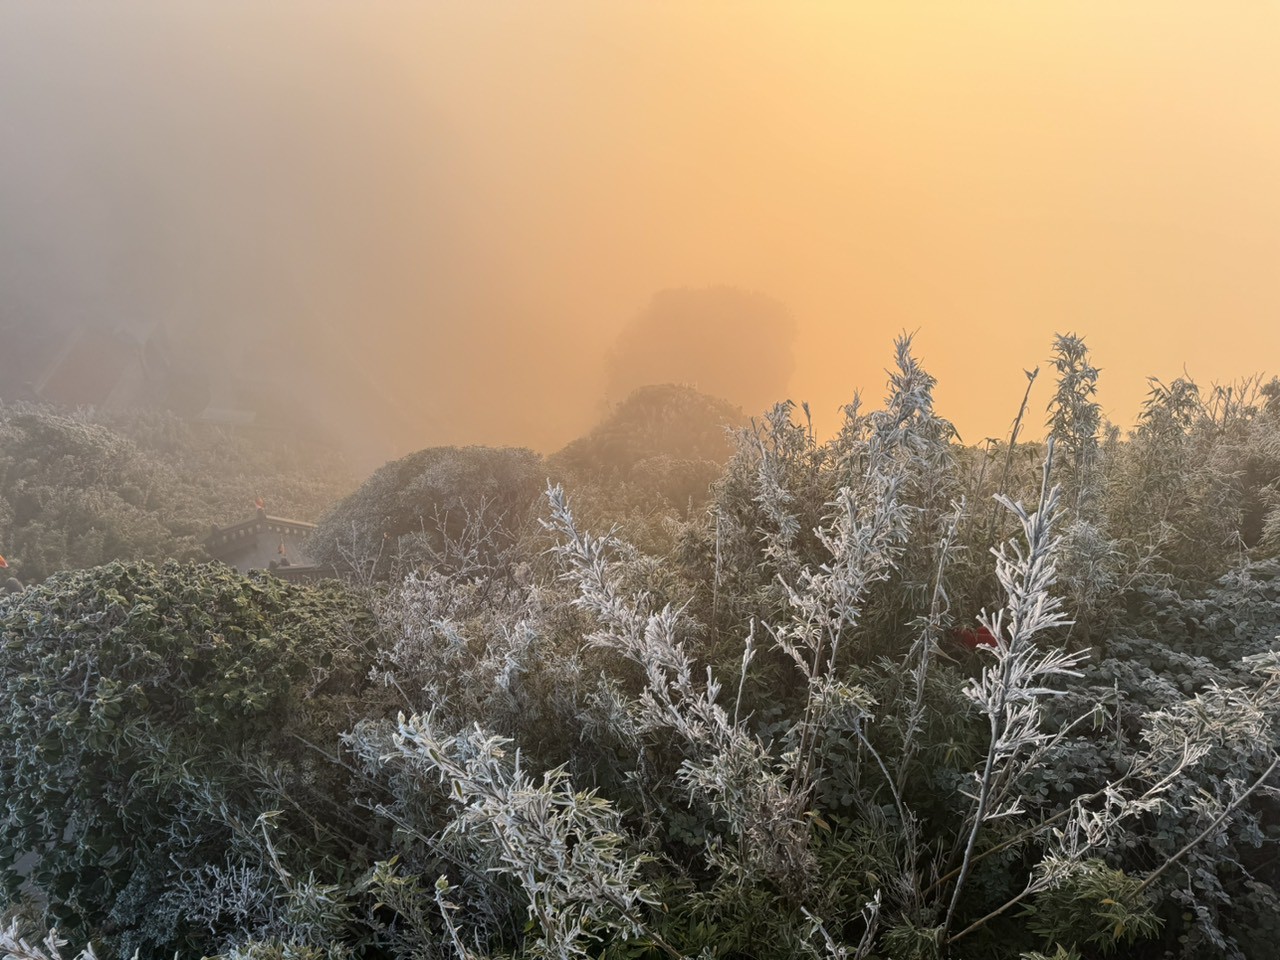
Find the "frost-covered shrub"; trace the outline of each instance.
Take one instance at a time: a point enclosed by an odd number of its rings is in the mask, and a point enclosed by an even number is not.
[[[709,498],[711,487],[734,450],[729,433],[746,420],[741,411],[726,401],[701,393],[692,387],[674,384],[655,384],[636,388],[585,435],[576,439],[548,458],[548,466],[558,479],[573,489],[579,501],[591,500],[591,512],[614,517],[662,510],[684,515],[700,513]]]
[[[336,586],[296,587],[268,577],[244,577],[222,566],[118,564],[61,575],[0,602],[0,789],[5,811],[0,824],[0,864],[9,896],[24,888],[43,905],[49,922],[77,939],[100,938],[118,955],[158,956],[209,948],[233,933],[278,920],[285,864],[300,856],[309,869],[359,859],[344,809],[350,802],[345,773],[303,746],[306,741],[330,742],[351,722],[369,660],[370,619],[362,604]]]
[[[309,552],[316,561],[364,577],[387,578],[393,569],[403,572],[422,566],[493,568],[504,564],[504,551],[513,545],[547,479],[542,458],[526,448],[430,447],[384,465],[323,518],[309,540]]]
[[[1095,421],[1093,366],[1077,337],[1055,342],[1059,386],[1047,439],[1019,437],[986,452],[963,448],[933,404],[933,380],[900,338],[882,410],[850,404],[836,436],[824,441],[804,408],[782,403],[743,432],[705,510],[626,497],[648,456],[606,497],[598,480],[548,488],[538,525],[494,523],[485,509],[465,509],[440,540],[398,534],[397,549],[422,548],[414,567],[366,588],[373,628],[347,594],[281,593],[269,581],[175,573],[203,586],[184,602],[259,638],[242,653],[181,628],[209,668],[188,677],[167,633],[155,653],[141,636],[170,622],[115,586],[85,608],[137,608],[138,633],[57,626],[52,660],[23,640],[0,674],[16,691],[74,653],[128,640],[122,675],[138,686],[148,670],[222,697],[205,726],[114,710],[116,686],[84,694],[97,709],[20,698],[12,712],[55,729],[64,712],[77,732],[73,770],[91,769],[96,799],[145,785],[136,871],[117,878],[117,848],[58,850],[62,820],[40,834],[79,907],[77,946],[94,937],[120,951],[161,927],[231,958],[452,958],[925,958],[1270,957],[1276,932],[1280,691],[1280,574],[1261,539],[1245,563],[1237,514],[1220,506],[1248,486],[1236,466],[1265,451],[1271,428],[1261,401],[1214,407],[1184,383],[1163,390],[1129,440]],[[375,641],[315,662],[299,630],[332,651],[338,622]],[[23,759],[15,790],[66,772],[37,751]],[[17,624],[33,638],[48,627],[43,598]],[[306,693],[274,657],[321,671]],[[100,858],[114,887],[104,892],[81,878]],[[395,500],[394,470],[371,485]],[[95,811],[94,830],[123,826]]]
[[[1178,730],[1194,720],[1194,738],[1206,751],[1164,791],[1162,805],[1142,816],[1110,851],[1114,862],[1133,868],[1169,857],[1200,835],[1219,811],[1265,770],[1280,746],[1280,707],[1266,701],[1266,676],[1253,668],[1280,645],[1280,566],[1271,560],[1234,570],[1206,591],[1148,587],[1134,598],[1142,602],[1107,641],[1107,656],[1085,666],[1082,680],[1064,700],[1063,710],[1098,708],[1096,723],[1075,738],[1045,769],[1041,795],[1086,795],[1135,771],[1135,758],[1144,754],[1154,721],[1166,727],[1177,717]],[[1268,852],[1280,837],[1274,825],[1280,812],[1273,795],[1261,792],[1250,798],[1223,827],[1187,853],[1155,886],[1167,935],[1185,956],[1258,956],[1240,946],[1252,941],[1260,905],[1276,898],[1280,875]]]
[[[1212,580],[1243,560],[1243,499],[1237,471],[1224,454],[1223,434],[1208,414],[1198,386],[1188,378],[1177,378],[1167,385],[1151,377],[1151,388],[1134,430],[1105,473],[1103,497],[1112,533],[1136,557],[1149,556],[1156,572],[1181,580]]]

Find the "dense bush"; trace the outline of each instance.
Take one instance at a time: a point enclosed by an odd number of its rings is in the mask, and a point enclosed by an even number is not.
[[[386,577],[394,569],[411,569],[424,563],[454,567],[489,566],[500,561],[501,552],[515,541],[547,479],[542,458],[525,448],[430,447],[384,465],[324,517],[310,539],[309,551],[316,561],[368,576]]]
[[[712,485],[734,451],[730,431],[746,421],[741,411],[729,403],[682,385],[658,384],[636,388],[595,427],[548,459],[552,470],[580,488],[594,489],[597,497],[612,504],[615,511],[659,508],[680,511],[705,506]]]
[[[298,880],[351,869],[362,844],[358,824],[351,839],[344,807],[350,800],[345,772],[301,745],[309,740],[329,744],[356,718],[352,712],[371,661],[367,610],[337,586],[297,587],[266,577],[245,578],[221,566],[169,565],[113,564],[88,571],[61,574],[0,603],[0,788],[5,810],[0,825],[0,863],[9,895],[24,890],[45,906],[48,918],[73,937],[104,936],[128,956],[136,946],[150,956],[207,952],[229,936],[259,924],[270,930],[293,864],[301,864]],[[35,864],[24,885],[22,864]]]
[[[132,442],[99,424],[38,412],[5,415],[0,421],[0,541],[18,573],[28,579],[38,579],[58,569],[93,565],[119,557],[157,557],[190,551],[194,544],[186,542],[160,518],[171,478],[162,467],[147,459]]]

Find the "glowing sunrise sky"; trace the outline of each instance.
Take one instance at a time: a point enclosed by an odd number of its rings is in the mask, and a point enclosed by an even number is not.
[[[103,311],[172,317],[239,335],[243,324],[277,326],[378,373],[391,400],[410,413],[395,443],[515,442],[553,449],[598,416],[603,356],[622,326],[662,288],[726,284],[760,291],[788,305],[799,328],[792,390],[828,429],[855,387],[878,401],[894,334],[917,329],[919,353],[940,382],[937,402],[970,442],[1006,434],[1025,385],[1022,369],[1044,363],[1054,331],[1083,333],[1103,371],[1101,398],[1109,417],[1129,423],[1153,374],[1168,380],[1187,370],[1202,384],[1280,368],[1280,3],[1077,0],[906,2],[338,2],[69,4],[43,1],[0,5],[0,278],[13,310],[36,316]],[[1039,422],[1051,379],[1045,372],[1032,411]]]

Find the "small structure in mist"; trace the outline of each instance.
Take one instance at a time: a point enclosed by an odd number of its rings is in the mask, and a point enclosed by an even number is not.
[[[239,523],[215,529],[205,541],[206,551],[213,557],[242,572],[253,570],[267,570],[285,579],[294,580],[318,579],[336,575],[332,568],[314,563],[306,549],[307,540],[316,527],[313,523],[268,515],[263,507],[259,507],[254,517]]]

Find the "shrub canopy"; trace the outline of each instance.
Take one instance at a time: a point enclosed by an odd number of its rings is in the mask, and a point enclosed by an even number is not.
[[[458,561],[457,549],[470,554],[471,544],[461,548],[460,540],[483,529],[486,543],[475,561],[484,563],[513,540],[545,485],[546,471],[541,456],[525,448],[429,447],[384,465],[324,517],[311,538],[309,549],[314,560],[344,569],[364,569],[385,577],[397,564],[410,567],[425,563]]]
[[[10,896],[23,882],[13,858],[36,859],[29,883],[61,930],[79,935],[108,931],[126,954],[137,947],[162,954],[211,947],[210,936],[238,919],[212,912],[203,931],[189,917],[191,893],[236,861],[236,852],[259,831],[258,818],[280,807],[282,790],[302,799],[318,787],[333,801],[345,795],[340,769],[309,756],[297,738],[331,741],[352,715],[342,704],[357,696],[370,661],[369,617],[364,606],[336,584],[314,587],[292,585],[266,576],[245,577],[221,565],[115,563],[86,571],[63,573],[0,602],[0,797],[0,867]],[[304,846],[312,869],[345,846],[324,824],[334,813],[320,805],[311,810],[285,809],[271,822],[285,859]]]

